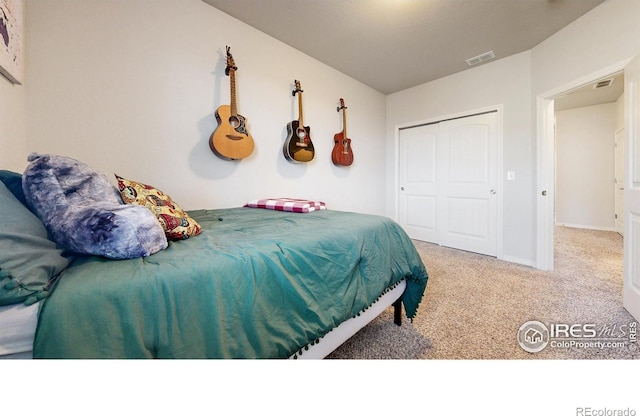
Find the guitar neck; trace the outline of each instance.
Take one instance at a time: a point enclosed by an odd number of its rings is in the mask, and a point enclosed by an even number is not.
[[[234,69],[230,69],[229,73],[230,79],[230,113],[233,117],[237,116],[236,94],[235,71]]]
[[[346,109],[343,109],[343,136],[346,140],[347,136],[347,124],[346,113]]]
[[[299,120],[298,119],[300,128],[301,127],[304,127],[303,114],[302,92],[300,90],[298,93],[298,104],[299,110],[298,108]]]

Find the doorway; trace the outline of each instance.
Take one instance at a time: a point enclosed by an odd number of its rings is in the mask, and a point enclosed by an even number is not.
[[[640,56],[636,56],[609,68],[609,72],[599,71],[603,76],[624,70],[624,111],[626,144],[625,171],[624,210],[623,305],[636,319],[640,321],[640,260],[638,246],[640,241],[640,181],[640,131],[635,127],[640,125]],[[569,89],[565,88],[555,93],[549,92],[537,97],[537,143],[538,147],[537,162],[538,174],[537,223],[537,268],[545,270],[553,270],[553,197],[554,192],[553,175],[553,120],[554,96]],[[601,77],[593,77],[589,80],[597,79]]]
[[[555,224],[568,227],[612,231],[616,230],[616,187],[623,178],[624,154],[624,143],[616,147],[616,131],[624,132],[624,73],[618,73],[590,83],[554,99],[555,134]],[[622,142],[622,134],[617,134],[617,140]],[[620,162],[616,170],[616,159]],[[620,222],[623,216],[619,215]]]
[[[576,92],[584,92],[587,88],[592,88],[595,82],[610,78],[623,72],[628,61],[624,61],[590,75],[577,80],[537,97],[537,156],[538,184],[536,189],[537,195],[537,221],[536,268],[543,270],[554,270],[554,240],[556,187],[555,182],[555,162],[556,158],[555,147],[555,101]],[[619,85],[625,85],[621,81]]]

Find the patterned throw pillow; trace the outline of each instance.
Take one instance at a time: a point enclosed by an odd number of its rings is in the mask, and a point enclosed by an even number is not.
[[[250,201],[244,205],[245,207],[269,209],[292,212],[303,213],[307,213],[319,210],[326,210],[326,204],[321,201],[306,200],[302,199],[282,198],[271,198],[269,199],[259,199]]]
[[[128,204],[135,204],[143,206],[152,211],[156,216],[165,232],[167,239],[173,241],[187,239],[191,237],[201,234],[201,226],[194,220],[174,202],[170,196],[151,186],[138,182],[126,179],[115,174],[118,183],[118,187],[123,201]]]

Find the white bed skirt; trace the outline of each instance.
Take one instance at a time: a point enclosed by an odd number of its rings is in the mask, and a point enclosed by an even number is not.
[[[383,295],[365,311],[359,315],[344,322],[328,333],[317,342],[312,345],[305,346],[298,352],[290,357],[292,359],[323,359],[389,307],[402,295],[406,287],[406,281],[402,280],[397,286]]]
[[[32,358],[32,351],[38,316],[39,303],[28,306],[21,304],[5,306],[0,306],[0,359],[9,358]]]

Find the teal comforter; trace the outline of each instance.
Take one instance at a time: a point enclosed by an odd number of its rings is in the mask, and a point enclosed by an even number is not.
[[[34,358],[287,358],[304,346],[320,338],[345,320],[357,315],[403,278],[408,284],[402,298],[407,317],[414,318],[427,283],[427,272],[410,239],[396,223],[384,217],[327,210],[303,214],[252,208],[189,211],[190,215],[203,227],[203,234],[186,240],[171,243],[167,249],[148,257],[126,260],[111,260],[99,257],[79,257],[65,270],[53,292],[42,305],[34,343]]]

